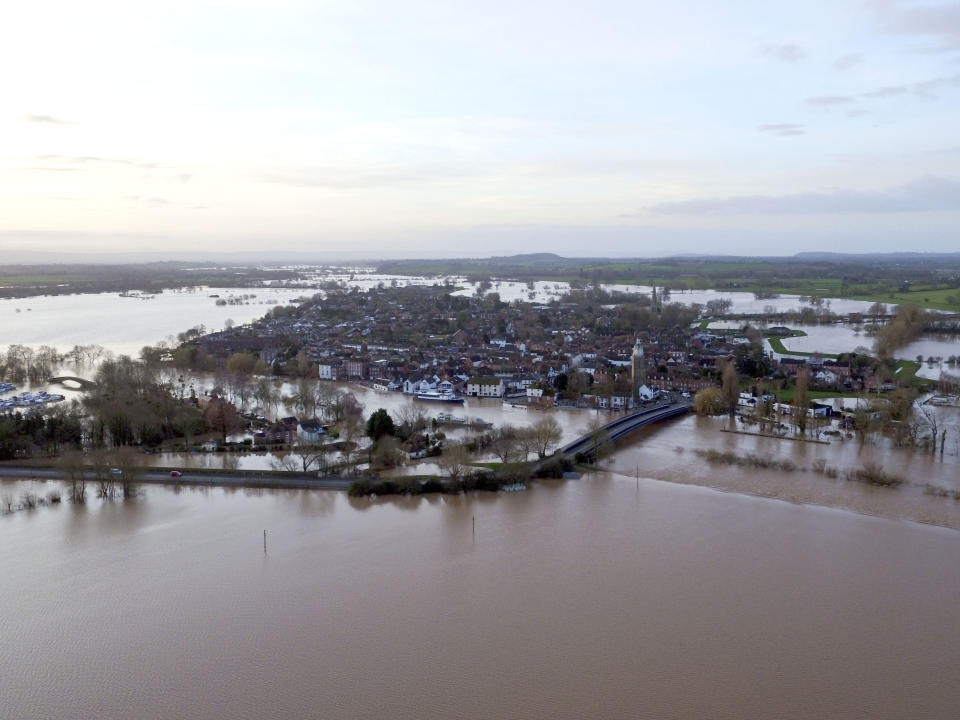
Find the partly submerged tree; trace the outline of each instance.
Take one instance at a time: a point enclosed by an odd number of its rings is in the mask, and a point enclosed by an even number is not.
[[[396,434],[393,420],[389,413],[384,408],[380,408],[371,414],[366,424],[366,433],[374,443],[384,436],[392,436]]]
[[[733,362],[727,362],[723,368],[722,379],[722,393],[729,417],[731,430],[735,429],[735,423],[736,411],[739,399],[740,386],[736,368]]]
[[[717,415],[723,412],[725,407],[724,397],[720,389],[712,387],[707,387],[700,390],[695,394],[694,399],[693,406],[696,413],[702,415]]]

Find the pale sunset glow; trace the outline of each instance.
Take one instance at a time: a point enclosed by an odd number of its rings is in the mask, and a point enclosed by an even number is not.
[[[879,251],[956,249],[960,201],[958,106],[960,102],[960,5],[901,0],[783,3],[754,1],[448,2],[55,2],[40,1],[7,6],[0,31],[4,99],[0,116],[0,247],[15,252],[217,252],[271,250],[363,256],[474,255],[518,251],[549,251],[572,255],[658,255],[687,252],[786,254],[807,250]]]

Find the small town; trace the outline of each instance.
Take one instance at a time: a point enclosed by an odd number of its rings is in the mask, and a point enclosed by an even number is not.
[[[456,402],[464,397],[493,398],[534,408],[567,407],[628,411],[668,391],[690,399],[702,390],[721,390],[726,367],[736,371],[737,405],[744,412],[776,410],[775,403],[791,405],[799,374],[806,388],[823,400],[809,402],[810,417],[853,416],[853,407],[830,401],[830,396],[883,397],[899,388],[914,389],[917,363],[881,361],[871,351],[830,356],[777,353],[770,348],[797,331],[781,323],[885,323],[887,308],[876,308],[881,315],[845,317],[807,307],[795,313],[740,318],[741,330],[710,330],[711,317],[724,315],[729,306],[720,300],[710,308],[670,301],[669,290],[645,295],[611,293],[598,288],[581,289],[548,303],[502,302],[495,291],[467,297],[451,294],[458,288],[447,285],[372,288],[366,292],[333,285],[324,292],[296,306],[277,307],[260,321],[196,337],[164,357],[176,364],[220,373],[242,364],[279,375],[304,376],[332,382],[351,382],[428,401]],[[729,405],[714,392],[701,393],[705,412],[725,412]],[[957,358],[946,358],[953,368]]]

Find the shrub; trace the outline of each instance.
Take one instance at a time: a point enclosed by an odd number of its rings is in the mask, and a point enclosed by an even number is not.
[[[573,470],[573,463],[565,458],[558,457],[542,465],[534,475],[538,478],[547,478],[562,479],[564,472],[568,472]]]
[[[766,458],[751,454],[741,456],[729,451],[720,451],[713,449],[699,450],[694,451],[711,464],[723,464],[766,469],[773,469],[785,472],[794,472],[797,468],[794,462],[787,460],[778,460],[771,458]]]
[[[898,486],[904,482],[902,478],[887,472],[877,463],[868,462],[861,468],[850,473],[850,478],[863,482],[886,487],[894,487]]]

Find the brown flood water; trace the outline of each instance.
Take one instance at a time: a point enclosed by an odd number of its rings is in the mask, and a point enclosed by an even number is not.
[[[828,445],[720,431],[728,426],[727,418],[706,418],[693,415],[643,429],[618,444],[616,453],[602,465],[609,471],[622,476],[650,477],[677,483],[703,485],[720,489],[800,503],[820,505],[890,518],[911,520],[960,529],[960,500],[925,493],[925,484],[949,491],[960,491],[960,459],[956,442],[958,435],[952,426],[944,455],[894,448],[886,438],[861,443],[854,439],[844,440],[834,439]],[[797,468],[794,472],[707,463],[695,450],[728,451],[742,457],[751,455],[790,462]],[[901,487],[889,488],[842,480],[844,471],[861,469],[868,462],[876,463],[905,482]],[[837,471],[840,477],[830,478],[811,469],[819,459]]]
[[[281,718],[954,718],[960,703],[960,625],[955,614],[960,593],[960,534],[955,530],[602,473],[576,482],[538,484],[526,493],[389,500],[350,500],[344,493],[148,489],[137,502],[57,506],[0,517],[0,718],[192,718],[218,720]],[[14,482],[0,491],[21,492],[25,484]]]

